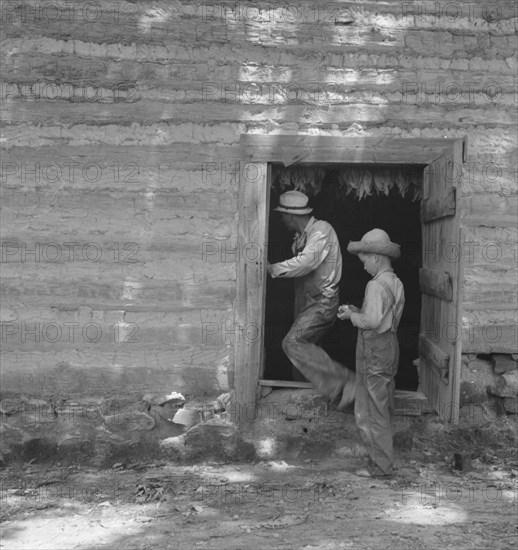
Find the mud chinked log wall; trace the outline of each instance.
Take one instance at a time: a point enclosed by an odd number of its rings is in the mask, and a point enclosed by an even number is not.
[[[143,394],[177,391],[189,396],[221,393],[234,385],[236,262],[239,254],[237,200],[240,183],[240,136],[246,134],[468,139],[467,159],[462,168],[461,206],[465,240],[463,308],[463,389],[466,399],[488,397],[486,386],[496,385],[493,363],[504,361],[511,372],[516,368],[517,250],[516,108],[517,104],[516,14],[514,2],[323,2],[103,1],[11,1],[2,2],[3,39],[2,44],[2,389],[4,397],[60,403],[140,400]],[[506,390],[500,396],[516,413],[516,396]]]

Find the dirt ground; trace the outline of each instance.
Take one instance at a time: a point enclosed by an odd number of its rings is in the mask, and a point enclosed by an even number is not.
[[[331,457],[235,464],[202,463],[185,465],[162,462],[122,464],[103,470],[74,465],[48,464],[12,464],[1,472],[2,490],[2,520],[1,548],[6,549],[92,549],[97,548],[152,549],[341,549],[426,550],[449,549],[515,549],[518,543],[518,463],[515,440],[505,426],[434,433],[417,424],[398,440],[397,475],[391,480],[370,480],[355,476],[353,472],[364,464],[361,453],[334,453]],[[453,468],[453,453],[461,450],[471,457],[472,468],[461,472]]]

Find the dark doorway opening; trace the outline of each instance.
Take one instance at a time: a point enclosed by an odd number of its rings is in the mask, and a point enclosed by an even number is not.
[[[403,193],[395,186],[384,192],[364,195],[359,199],[357,193],[345,193],[338,183],[341,167],[347,169],[347,165],[319,165],[325,175],[317,189],[300,189],[309,195],[314,217],[325,220],[334,227],[340,242],[343,260],[342,279],[340,285],[340,303],[351,303],[360,307],[369,277],[358,258],[346,251],[350,240],[357,241],[369,230],[376,227],[386,230],[392,241],[402,244],[402,257],[392,264],[405,289],[406,302],[398,333],[400,348],[400,362],[396,382],[396,389],[415,391],[418,385],[417,370],[413,363],[418,357],[418,345],[421,304],[421,296],[419,286],[419,269],[421,265],[421,225],[419,216],[420,202],[410,193]],[[264,380],[292,380],[291,364],[283,352],[281,344],[293,321],[293,279],[268,279],[266,289],[265,327],[264,336],[265,357]],[[273,210],[278,203],[279,195],[287,189],[279,184],[275,176],[276,170],[281,170],[280,165],[272,165],[272,182],[268,237],[268,260],[273,263],[292,257],[291,245],[293,237],[282,224],[280,218]],[[354,370],[357,329],[349,323],[338,321],[321,342],[322,347],[336,360]],[[405,166],[390,166],[391,170],[405,170]],[[359,169],[369,169],[369,165],[357,165]],[[422,175],[415,185],[421,187]],[[413,166],[413,174],[422,174]],[[374,164],[377,170],[384,168]]]

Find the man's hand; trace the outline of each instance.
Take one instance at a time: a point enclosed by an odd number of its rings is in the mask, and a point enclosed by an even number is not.
[[[272,275],[271,271],[272,265],[267,259],[267,271],[270,276]]]

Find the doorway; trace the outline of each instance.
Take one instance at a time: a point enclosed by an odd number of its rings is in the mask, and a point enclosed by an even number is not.
[[[270,211],[268,231],[268,260],[273,263],[292,257],[291,247],[292,237],[273,210],[277,206],[280,194],[295,187],[308,194],[314,217],[329,222],[334,228],[340,241],[343,265],[340,286],[340,303],[351,303],[360,307],[369,278],[357,256],[347,253],[347,245],[351,240],[358,241],[369,230],[377,227],[385,230],[394,242],[401,244],[402,256],[394,264],[395,271],[405,287],[406,303],[398,331],[400,347],[400,362],[395,387],[400,390],[415,391],[418,386],[417,369],[413,362],[419,357],[419,329],[421,310],[421,295],[419,287],[419,270],[421,266],[421,241],[420,202],[423,166],[393,165],[303,165],[291,171],[280,164],[273,164],[271,170]],[[282,350],[282,341],[293,321],[293,279],[267,278],[266,285],[264,343],[264,367],[263,378],[267,380],[293,381],[291,363]],[[357,329],[349,323],[337,320],[334,326],[323,338],[320,344],[332,358],[354,370]],[[404,181],[404,186],[397,184]]]
[[[419,272],[419,287],[421,291],[421,318],[419,324],[419,360],[418,365],[419,387],[441,418],[447,421],[458,421],[461,364],[462,338],[451,338],[444,327],[459,326],[462,313],[462,262],[451,262],[441,252],[447,246],[459,246],[462,241],[461,210],[457,197],[464,175],[458,168],[467,158],[467,138],[401,138],[392,136],[360,137],[297,135],[269,135],[243,134],[240,139],[240,173],[238,207],[238,242],[257,244],[263,250],[267,250],[270,210],[271,173],[274,165],[290,166],[311,164],[324,166],[343,165],[418,166],[422,174],[422,195],[420,207],[422,266]],[[266,253],[252,261],[242,257],[236,267],[237,282],[234,317],[239,327],[253,326],[264,331],[267,287]],[[235,338],[233,370],[236,404],[243,407],[255,406],[264,386],[265,356],[264,342],[268,335],[254,338]],[[238,416],[240,424],[247,425],[251,420],[244,414]],[[405,244],[406,239],[393,232],[392,238]],[[362,237],[362,231],[350,236],[354,241]],[[286,386],[295,382],[283,382]],[[317,200],[314,205],[317,214]]]

